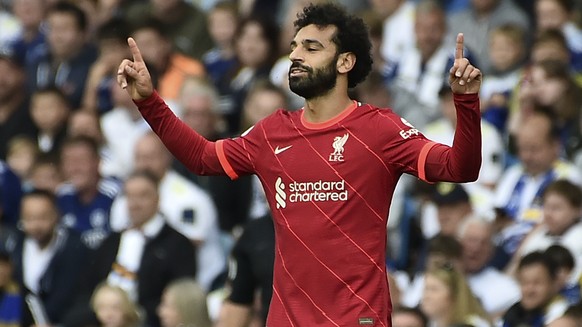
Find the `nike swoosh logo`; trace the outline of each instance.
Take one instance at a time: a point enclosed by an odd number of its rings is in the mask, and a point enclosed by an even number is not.
[[[279,148],[279,146],[276,147],[274,151],[275,155],[277,155],[287,150],[293,146],[291,145],[281,148]]]

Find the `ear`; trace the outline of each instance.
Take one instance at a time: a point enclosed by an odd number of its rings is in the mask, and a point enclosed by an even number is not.
[[[343,73],[343,74],[347,73],[352,70],[355,65],[356,61],[356,57],[354,53],[350,52],[346,52],[340,54],[337,60],[337,69],[339,73]]]

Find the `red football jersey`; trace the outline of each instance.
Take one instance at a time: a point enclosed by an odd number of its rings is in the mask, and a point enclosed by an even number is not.
[[[308,123],[303,117],[303,110],[292,112],[280,110],[260,122],[237,138],[221,140],[214,144],[203,140],[175,118],[169,110],[161,110],[162,101],[156,97],[138,103],[143,114],[167,146],[179,159],[196,172],[208,174],[227,173],[232,179],[244,174],[257,174],[263,185],[275,222],[276,241],[273,292],[267,325],[272,327],[293,326],[390,326],[391,306],[385,267],[386,227],[392,194],[401,173],[408,173],[429,181],[444,180],[461,182],[476,179],[480,165],[480,118],[477,95],[455,97],[460,110],[456,138],[452,148],[429,141],[413,126],[390,110],[355,103],[332,120],[319,124]]]

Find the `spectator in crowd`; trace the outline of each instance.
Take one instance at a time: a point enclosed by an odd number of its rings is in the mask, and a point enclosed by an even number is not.
[[[528,112],[537,107],[541,107],[549,110],[554,119],[558,129],[562,150],[564,150],[567,158],[572,159],[575,153],[582,149],[582,88],[577,85],[571,74],[567,64],[556,60],[545,60],[533,64],[530,70],[530,80],[528,84],[522,86],[520,97],[522,102],[520,111],[515,119],[527,119]]]
[[[495,318],[500,318],[510,306],[520,299],[520,290],[518,284],[514,279],[491,266],[490,263],[495,253],[494,238],[493,228],[492,224],[477,216],[473,216],[462,223],[458,231],[458,238],[462,246],[462,255],[461,259],[463,271],[467,277],[467,281],[472,291],[479,300],[483,307],[490,317]]]
[[[217,88],[221,97],[221,111],[225,118],[227,125],[227,132],[232,135],[238,133],[241,128],[241,120],[243,107],[245,99],[249,90],[256,81],[269,76],[269,72],[278,56],[278,40],[279,28],[269,18],[263,17],[253,17],[243,20],[239,25],[235,39],[235,48],[237,60],[237,64],[234,68],[221,78],[217,84]]]
[[[37,189],[44,190],[49,192],[55,194],[63,182],[62,174],[59,165],[58,157],[54,155],[44,154],[40,154],[36,159],[31,168],[29,182],[23,185],[24,190]]]
[[[436,226],[432,227],[439,235],[455,236],[460,225],[473,211],[473,208],[470,197],[463,185],[451,183],[437,183],[431,195],[431,202],[436,208],[435,216],[436,216]],[[434,219],[430,214],[430,211],[425,211],[423,215],[423,220]]]
[[[158,315],[160,319],[162,327],[190,326],[203,327],[213,327],[209,317],[206,300],[206,292],[192,279],[180,279],[174,281],[167,286],[162,296],[162,300],[157,310]]]
[[[558,290],[556,286],[557,268],[552,260],[542,252],[533,252],[521,258],[517,270],[517,277],[520,285],[522,297],[520,301],[516,303],[507,311],[503,317],[503,327],[515,327],[525,325],[536,327],[546,326],[559,317],[565,312],[568,306],[567,301],[558,296]]]
[[[0,160],[0,222],[2,226],[0,230],[2,230],[7,227],[10,228],[15,228],[20,217],[20,206],[22,195],[22,186],[21,181],[18,177],[3,160]]]
[[[273,220],[268,214],[267,216],[253,220],[246,224],[241,237],[237,240],[232,252],[231,262],[228,277],[227,289],[229,292],[228,297],[221,307],[217,327],[228,327],[243,326],[251,320],[258,320],[265,324],[272,295],[273,269],[275,254],[275,238]],[[260,299],[259,313],[255,311],[257,300],[257,295]]]
[[[35,60],[33,59],[42,52],[42,48],[46,46],[46,32],[42,27],[47,8],[45,1],[39,0],[12,0],[12,9],[14,14],[18,19],[21,25],[22,29],[21,33],[11,45],[15,54],[20,58],[23,58],[23,62],[30,64]]]
[[[87,137],[80,136],[67,139],[63,145],[60,158],[62,172],[66,183],[59,189],[57,194],[59,207],[63,217],[61,223],[81,234],[81,239],[88,248],[96,250],[111,231],[109,220],[111,207],[113,202],[121,190],[121,184],[116,180],[101,176],[99,170],[100,160],[98,144],[92,139]]]
[[[582,254],[582,241],[579,236],[582,235],[582,223],[580,220],[582,213],[582,191],[579,186],[565,179],[561,179],[553,182],[548,185],[543,194],[542,206],[543,214],[542,220],[540,224],[526,236],[513,260],[515,266],[523,256],[535,251],[543,251],[553,244],[558,244],[567,248],[575,258],[581,258]],[[582,271],[582,259],[578,259],[576,263],[576,271]]]
[[[110,85],[115,76],[115,68],[118,62],[129,56],[125,43],[130,31],[127,22],[121,18],[114,18],[99,27],[96,34],[96,43],[98,47],[99,55],[94,63],[92,64],[88,74],[81,105],[83,109],[97,112],[100,115],[112,109],[114,105],[111,95]]]
[[[439,92],[443,86],[449,70],[452,65],[454,52],[451,42],[445,42],[447,31],[445,12],[436,0],[425,0],[416,5],[414,20],[414,33],[415,45],[401,50],[401,55],[396,63],[395,76],[392,93],[394,98],[393,109],[402,116],[405,112],[406,119],[423,131],[428,123],[442,116],[439,107]]]
[[[492,71],[492,67],[488,49],[489,47],[490,32],[499,26],[507,24],[513,24],[527,31],[529,27],[528,18],[525,13],[510,0],[471,0],[471,7],[448,17],[451,35],[455,35],[462,31],[467,39],[466,46],[473,51],[473,53],[480,68],[486,75]]]
[[[139,139],[135,147],[135,166],[137,170],[144,170],[150,172],[159,180],[160,210],[167,223],[179,232],[186,236],[198,249],[197,255],[192,257],[191,260],[197,260],[198,270],[196,276],[198,283],[206,290],[210,290],[215,279],[225,268],[225,258],[221,247],[215,207],[213,201],[205,191],[171,169],[172,156],[165,148],[157,136],[151,132]],[[128,201],[127,197],[121,197],[112,205],[112,226],[115,230],[120,231],[130,226]]]
[[[516,25],[508,24],[499,26],[490,32],[489,39],[489,49],[488,53],[491,61],[492,72],[484,77],[483,84],[480,93],[482,114],[484,119],[495,126],[501,133],[505,134],[509,111],[511,97],[513,91],[519,83],[521,78],[524,73],[524,67],[526,56],[526,30]]]
[[[228,1],[220,1],[212,8],[208,14],[208,30],[214,44],[214,48],[207,52],[202,59],[208,76],[215,84],[236,65],[235,50],[235,35],[239,21],[237,8],[235,3]]]
[[[72,108],[64,93],[59,89],[55,87],[46,87],[48,88],[36,90],[32,95],[30,111],[34,123],[37,129],[37,132],[35,137],[37,145],[41,152],[46,153],[58,154],[63,141],[66,137],[66,132],[67,122]]]
[[[496,188],[495,205],[502,216],[508,217],[510,222],[515,222],[517,225],[509,223],[510,228],[516,228],[516,234],[510,237],[517,239],[506,248],[507,253],[511,255],[517,250],[517,246],[532,227],[542,221],[542,212],[541,208],[543,192],[552,181],[559,179],[567,179],[577,184],[581,184],[581,175],[572,164],[559,158],[561,148],[557,129],[552,117],[543,111],[536,111],[531,113],[521,126],[516,135],[516,143],[519,162],[506,170]]]
[[[12,6],[11,10],[13,17],[17,19],[19,32],[13,40],[8,44],[8,48],[18,54],[19,57],[23,59],[23,62],[30,63],[35,54],[39,52],[40,48],[46,46],[46,34],[43,27],[44,20],[48,6],[44,1],[32,0],[14,0],[10,2]]]
[[[429,268],[426,273],[425,280],[425,284],[420,305],[421,309],[428,318],[430,326],[441,327],[467,325],[478,327],[486,327],[491,326],[488,316],[477,298],[474,296],[461,271],[451,263],[446,262],[439,266]]]
[[[195,249],[190,241],[167,224],[159,209],[158,179],[149,172],[136,172],[129,176],[125,183],[125,191],[127,210],[130,222],[129,227],[120,233],[115,232],[109,235],[97,250],[93,260],[85,273],[80,297],[76,301],[76,305],[68,314],[66,324],[83,325],[95,323],[96,318],[89,307],[90,297],[97,285],[105,281],[112,285],[119,286],[127,292],[131,300],[143,307],[145,315],[144,322],[145,326],[161,327],[156,313],[164,288],[173,280],[183,277],[194,277],[196,272]]]
[[[16,136],[9,141],[6,162],[10,168],[20,179],[23,184],[28,180],[31,167],[39,154],[39,150],[37,145],[32,138],[25,136]]]
[[[370,0],[371,9],[379,14],[382,18],[384,22],[382,45],[381,52],[388,65],[392,68],[402,58],[404,51],[415,46],[414,24],[415,14],[415,5],[413,1],[401,0]]]
[[[23,300],[20,293],[20,288],[17,283],[13,279],[13,271],[14,269],[12,261],[9,254],[2,249],[0,253],[0,324],[4,327],[16,327],[21,326],[21,321],[24,301]]]
[[[159,20],[155,18],[142,18],[139,22],[134,25],[131,32],[132,37],[145,46],[143,54],[145,61],[156,71],[159,76],[159,94],[165,99],[174,103],[177,99],[181,88],[184,81],[187,76],[205,76],[204,66],[201,61],[187,56],[175,50],[172,46],[170,32],[164,29],[163,23]],[[196,41],[197,45],[201,40]],[[161,2],[157,0],[155,2]]]
[[[50,7],[47,12],[47,47],[27,66],[28,90],[33,91],[55,85],[63,92],[73,108],[79,108],[84,90],[87,76],[90,68],[97,57],[97,50],[87,39],[87,18],[84,12],[72,2],[61,1]]]
[[[105,281],[96,287],[91,299],[91,308],[95,313],[101,327],[139,327],[140,325],[141,319],[139,311],[135,304],[121,287],[108,284]]]
[[[19,233],[9,245],[8,251],[12,254],[15,267],[14,275],[23,291],[23,296],[30,294],[38,297],[44,309],[51,324],[60,324],[68,307],[73,304],[73,300],[77,290],[77,284],[87,261],[87,250],[76,233],[59,226],[60,215],[54,195],[46,191],[35,190],[23,195],[21,207],[21,215],[22,233]],[[22,323],[23,327],[33,325],[33,319],[29,308],[24,312]]]
[[[104,140],[102,133],[98,114],[92,111],[86,110],[79,110],[72,113],[71,114],[68,121],[67,132],[67,136],[72,137],[86,137],[91,139],[100,147],[100,151]]]
[[[576,14],[575,1],[571,0],[535,0],[536,26],[537,32],[541,32],[550,29],[558,29],[563,33],[568,45],[571,55],[571,64],[575,72],[582,73],[582,27],[576,25],[574,18],[574,12]]]
[[[7,147],[10,140],[17,135],[25,135],[31,137],[36,136],[36,129],[33,123],[28,109],[29,105],[25,87],[26,76],[21,58],[16,56],[12,53],[8,53],[0,52],[0,160],[6,160]]]
[[[570,251],[563,246],[554,243],[543,252],[554,261],[557,267],[557,274],[559,294],[568,301],[571,306],[581,302],[581,275],[579,269],[577,269],[575,259]]]
[[[534,39],[530,53],[530,61],[533,63],[538,63],[547,60],[557,60],[567,65],[571,64],[572,57],[568,47],[566,39],[561,31],[554,29],[548,29],[538,33]],[[571,72],[573,73],[578,85],[582,85],[582,73]]]
[[[396,306],[392,313],[392,327],[428,327],[428,319],[420,309],[416,308],[412,308],[400,306]]]
[[[413,277],[409,286],[403,286],[401,304],[408,307],[417,307],[420,303],[425,285],[425,271],[439,267],[446,263],[452,264],[457,270],[461,271],[462,246],[457,240],[454,235],[447,235],[439,234],[428,241],[426,259]]]
[[[127,8],[127,17],[131,24],[135,24],[143,21],[144,17],[153,17],[161,22],[163,29],[162,34],[167,36],[174,49],[185,55],[197,60],[201,60],[202,56],[212,47],[212,41],[208,32],[206,17],[205,13],[185,1],[179,0],[151,0],[134,2]]]

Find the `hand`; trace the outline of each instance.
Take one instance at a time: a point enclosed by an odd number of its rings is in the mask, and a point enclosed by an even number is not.
[[[146,66],[139,49],[134,39],[130,37],[128,40],[128,44],[134,61],[125,58],[120,65],[117,72],[117,81],[120,87],[126,90],[133,100],[141,100],[149,97],[153,92],[153,85],[150,74]]]
[[[482,79],[481,71],[472,65],[467,58],[464,58],[464,37],[462,33],[457,34],[455,56],[453,67],[450,70],[449,79],[449,83],[454,94],[474,94],[479,92]]]

